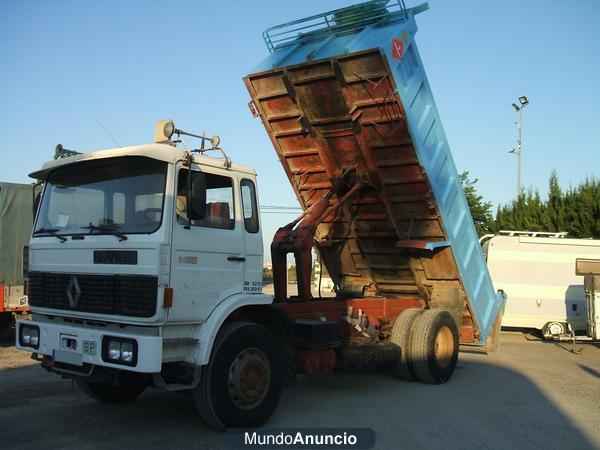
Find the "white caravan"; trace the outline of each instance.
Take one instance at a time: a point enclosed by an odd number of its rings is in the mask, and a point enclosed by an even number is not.
[[[542,331],[545,337],[560,335],[570,332],[586,330],[586,306],[583,278],[575,274],[574,268],[577,258],[600,259],[600,240],[566,238],[566,233],[554,233],[502,231],[500,235],[486,235],[480,239],[495,289],[501,289],[507,294],[508,298],[502,322],[502,327],[534,328]]]

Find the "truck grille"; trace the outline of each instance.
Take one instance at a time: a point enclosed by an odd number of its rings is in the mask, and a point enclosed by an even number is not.
[[[151,317],[156,313],[157,293],[157,278],[150,276],[128,275],[78,275],[37,272],[30,272],[28,284],[29,294],[29,304],[34,307],[38,307],[104,314],[138,317]],[[73,282],[69,288],[72,277],[76,278],[79,289],[79,295]],[[69,289],[73,300],[74,307],[70,302],[68,294]]]

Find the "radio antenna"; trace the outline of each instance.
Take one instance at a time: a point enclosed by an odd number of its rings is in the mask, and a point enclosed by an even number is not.
[[[118,147],[122,147],[122,146],[110,133],[102,124],[99,120],[96,120],[97,123],[112,140]]]

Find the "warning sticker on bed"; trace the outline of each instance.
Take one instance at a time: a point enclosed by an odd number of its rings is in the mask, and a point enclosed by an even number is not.
[[[392,57],[395,59],[402,59],[404,55],[404,45],[405,45],[403,40],[396,38],[395,37],[392,41]]]

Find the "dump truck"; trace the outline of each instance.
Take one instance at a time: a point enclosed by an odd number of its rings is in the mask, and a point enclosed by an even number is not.
[[[25,290],[23,272],[23,257],[27,255],[26,250],[31,234],[33,219],[32,207],[33,203],[33,185],[16,183],[0,182],[0,316],[8,323],[14,317],[28,314],[29,310],[28,300]]]
[[[276,409],[283,387],[293,383],[298,373],[311,375],[341,368],[387,370],[402,378],[437,384],[447,382],[455,371],[460,343],[488,347],[499,325],[504,296],[494,291],[431,93],[414,43],[415,15],[425,8],[407,9],[403,4],[374,1],[294,22],[289,40],[278,42],[282,26],[264,33],[271,55],[245,78],[255,114],[261,118],[304,211],[296,220],[278,229],[271,243],[275,296],[262,293],[263,246],[254,168],[233,163],[220,146],[220,139],[182,131],[170,119],[157,123],[153,144],[76,154],[46,163],[30,176],[45,183],[30,244],[29,291],[33,320],[18,322],[17,347],[29,351],[48,370],[73,379],[88,396],[106,402],[132,401],[148,387],[189,392],[202,419],[213,428],[262,426]],[[311,296],[311,248],[316,246],[336,286],[335,299]],[[286,259],[291,252],[297,260],[297,295],[287,295]],[[321,23],[314,31],[306,32],[305,23]],[[197,149],[184,139],[200,139]]]

